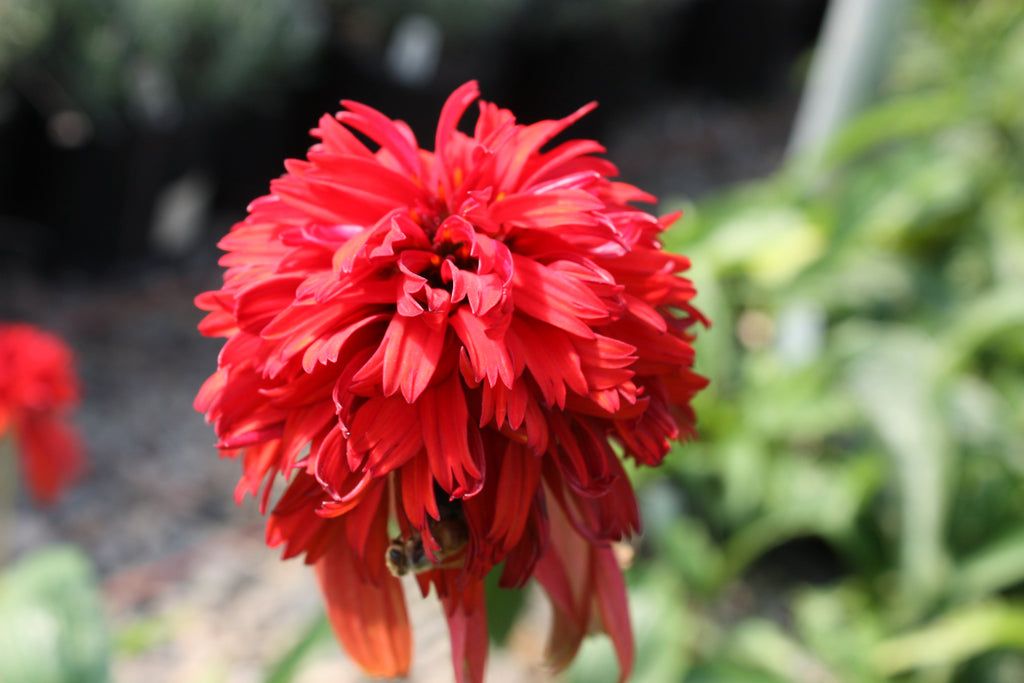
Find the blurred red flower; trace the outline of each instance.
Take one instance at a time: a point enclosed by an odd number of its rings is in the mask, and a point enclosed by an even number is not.
[[[26,324],[0,324],[0,440],[13,437],[21,469],[34,499],[43,504],[51,504],[81,473],[86,463],[79,436],[68,422],[68,413],[78,403],[79,387],[72,353],[60,338]]]
[[[455,90],[442,109],[433,152],[421,149],[407,126],[357,102],[343,102],[344,112],[321,118],[307,160],[287,160],[285,173],[221,242],[224,287],[198,296],[197,305],[209,313],[199,326],[204,335],[227,337],[216,372],[201,389],[195,405],[214,424],[223,456],[242,455],[244,471],[235,497],[260,493],[265,511],[274,475],[292,475],[268,522],[267,543],[315,565],[335,633],[353,658],[371,675],[392,676],[406,672],[412,652],[400,574],[412,572],[425,596],[432,584],[446,609],[457,680],[481,681],[488,647],[482,577],[503,561],[500,584],[516,588],[535,576],[553,601],[555,619],[548,655],[557,668],[572,660],[585,633],[599,627],[611,635],[625,677],[632,666],[633,646],[623,579],[609,544],[639,530],[637,503],[617,454],[656,466],[668,451],[670,441],[694,434],[690,399],[707,381],[692,372],[691,328],[704,318],[691,304],[695,289],[677,273],[689,267],[686,258],[661,251],[658,236],[677,216],[657,219],[629,204],[655,200],[635,187],[608,179],[618,173],[594,140],[572,140],[543,149],[554,137],[590,110],[592,104],[561,120],[519,126],[510,112],[483,101],[471,136],[456,129],[466,110],[480,94],[474,81]]]

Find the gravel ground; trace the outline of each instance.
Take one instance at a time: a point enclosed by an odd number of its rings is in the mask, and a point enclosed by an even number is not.
[[[220,283],[214,248],[199,249],[187,263],[135,268],[132,273],[91,280],[67,275],[45,282],[28,273],[0,273],[12,314],[63,335],[77,353],[86,396],[76,420],[86,440],[92,463],[88,476],[53,509],[40,512],[21,500],[12,540],[16,554],[53,542],[73,542],[93,558],[118,646],[113,665],[114,681],[258,682],[320,614],[319,597],[310,572],[297,561],[283,562],[263,545],[261,520],[251,499],[236,507],[232,497],[239,464],[216,457],[213,431],[191,407],[197,389],[214,368],[221,341],[201,338],[195,330],[202,315],[192,304],[193,296]],[[763,175],[779,164],[794,106],[792,97],[751,105],[679,100],[630,114],[609,142],[609,156],[620,165],[624,178],[662,196],[685,194],[696,196],[736,180]],[[417,646],[412,682],[448,681],[451,677],[446,630],[434,600],[411,599]],[[539,606],[515,632],[509,650],[492,651],[488,680],[495,683],[545,680],[539,665],[544,609]],[[342,683],[365,680],[330,641],[311,656],[298,680]]]

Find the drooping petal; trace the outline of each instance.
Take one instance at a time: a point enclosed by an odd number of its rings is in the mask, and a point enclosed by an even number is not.
[[[385,677],[404,676],[408,671],[411,659],[412,641],[401,583],[385,571],[380,572],[381,578],[378,583],[359,580],[361,562],[356,552],[350,547],[343,534],[338,534],[316,563],[316,572],[326,603],[328,618],[335,633],[349,655],[370,675]],[[379,562],[383,565],[383,553]]]
[[[457,683],[483,683],[489,643],[483,581],[472,581],[464,588],[460,590],[457,599],[451,594],[442,598],[449,627],[455,679]]]
[[[30,492],[35,500],[45,505],[51,505],[67,487],[82,474],[85,466],[84,452],[77,433],[61,419],[43,415],[29,415],[16,424],[15,428],[21,452],[21,464]]]
[[[564,668],[573,658],[583,638],[592,627],[602,630],[611,636],[619,659],[621,681],[625,681],[632,669],[634,652],[631,626],[626,601],[625,583],[610,546],[591,544],[580,536],[559,505],[550,505],[549,510],[551,541],[547,551],[537,564],[535,575],[551,599],[554,613],[554,620],[547,652],[548,662],[557,670]]]
[[[611,637],[618,657],[620,668],[620,683],[624,683],[631,673],[634,661],[634,641],[628,607],[626,588],[622,573],[611,547],[599,547],[594,549],[591,564],[596,592],[595,601],[601,624],[601,629]]]
[[[465,398],[458,381],[458,375],[453,373],[445,382],[424,392],[419,403],[419,419],[423,442],[433,475],[444,490],[450,493],[461,488],[467,495],[479,490],[483,478],[483,463],[470,438],[471,424]]]

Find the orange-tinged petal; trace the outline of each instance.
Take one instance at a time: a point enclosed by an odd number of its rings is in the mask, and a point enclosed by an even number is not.
[[[402,676],[408,673],[412,650],[412,640],[401,583],[385,571],[380,573],[381,577],[377,584],[359,579],[361,561],[341,534],[327,548],[316,564],[316,573],[326,602],[327,614],[334,632],[348,653],[364,671],[373,676],[388,677]],[[379,560],[383,565],[383,552]]]

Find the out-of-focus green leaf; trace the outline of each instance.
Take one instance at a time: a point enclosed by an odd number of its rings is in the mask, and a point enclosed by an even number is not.
[[[722,552],[713,544],[706,528],[693,518],[682,518],[659,533],[659,548],[687,586],[698,592],[710,593],[720,589],[723,581],[727,577],[724,571]]]
[[[853,585],[845,584],[833,588],[801,591],[794,602],[794,617],[796,630],[804,642],[845,681],[857,681],[861,683],[869,683],[880,680],[871,667],[870,659],[864,655],[877,645],[883,633],[883,627],[880,617],[867,596]]]
[[[950,566],[943,540],[950,463],[949,440],[934,399],[934,384],[937,350],[928,338],[907,330],[885,335],[874,335],[867,350],[850,366],[849,383],[866,416],[894,458],[900,504],[900,565],[902,594],[910,609],[920,609],[940,590]]]
[[[659,520],[649,574],[673,570],[697,597],[689,612],[704,633],[687,664],[687,681],[793,680],[928,683],[1013,683],[1023,679],[1024,651],[1008,633],[1021,625],[1016,611],[1024,608],[1024,245],[1024,5],[1017,0],[920,0],[887,85],[889,98],[847,127],[818,166],[796,161],[769,178],[696,203],[666,245],[693,257],[698,306],[706,306],[715,325],[697,340],[697,363],[713,383],[696,401],[701,441],[678,448],[662,467],[682,502],[677,525]],[[806,574],[805,546],[791,541],[809,536],[824,541],[837,557],[824,573]],[[826,587],[806,583],[824,575],[837,582]],[[988,600],[977,614],[966,605]],[[954,648],[946,644],[975,629]]]
[[[826,163],[836,165],[847,162],[887,142],[904,140],[909,137],[929,135],[963,118],[969,101],[966,93],[955,90],[939,90],[925,94],[916,93],[881,103],[860,115],[845,128],[829,146],[825,156]]]
[[[761,439],[782,440],[799,447],[811,448],[830,435],[844,431],[857,423],[857,408],[850,396],[831,390],[837,380],[834,370],[823,363],[811,363],[802,367],[792,367],[772,352],[749,356],[747,382],[750,389],[762,389],[758,392],[748,391],[744,401],[745,426]],[[770,391],[771,400],[764,399]]]
[[[878,245],[927,244],[940,240],[962,227],[955,221],[945,221],[947,217],[961,215],[977,197],[976,187],[987,180],[991,156],[985,152],[995,144],[989,135],[975,134],[971,131],[959,131],[956,135],[947,133],[947,146],[957,145],[966,148],[958,153],[948,149],[909,149],[887,162],[891,177],[886,178],[884,192],[871,204],[865,207],[858,227],[859,239]]]
[[[115,655],[122,654],[134,655],[145,651],[171,639],[173,635],[173,625],[167,615],[158,615],[151,617],[134,621],[120,628],[115,632],[113,647]]]
[[[296,642],[273,666],[264,679],[265,683],[288,683],[293,680],[310,654],[321,644],[332,641],[332,632],[326,614],[322,613],[312,620]]]
[[[1024,333],[1024,296],[1019,288],[1006,286],[991,291],[974,299],[959,311],[949,338],[946,342],[947,364],[954,367],[962,366],[977,356],[982,347],[1000,335],[1013,335],[1018,337]]]
[[[498,584],[501,573],[501,566],[487,574],[485,583],[488,631],[491,639],[500,644],[504,644],[525,602],[525,594],[523,590],[503,589]]]
[[[793,683],[788,679],[779,677],[763,670],[757,670],[728,661],[714,660],[692,670],[690,675],[685,678],[685,683]]]
[[[916,295],[914,277],[908,260],[892,250],[866,246],[854,249],[838,249],[808,271],[794,286],[794,291],[803,298],[811,297],[829,309],[840,313],[857,312],[877,312],[896,308],[904,310],[914,304]]]
[[[723,488],[723,511],[731,522],[736,523],[749,518],[762,505],[764,492],[762,485],[766,475],[767,451],[764,445],[751,438],[739,438],[728,440],[721,444],[715,456],[721,460],[718,464],[721,470]]]
[[[1007,605],[996,602],[986,602],[948,613],[931,624],[919,630],[893,637],[881,643],[873,652],[873,660],[880,674],[890,676],[916,669],[945,664],[961,663],[983,652],[999,648],[1011,648],[1024,649],[1024,607]]]
[[[714,232],[702,246],[702,254],[723,272],[739,267],[759,282],[770,285],[785,282],[801,269],[820,256],[824,248],[822,230],[803,212],[790,207],[763,207],[732,217],[729,221],[719,224]]]
[[[699,256],[695,256],[694,265],[688,275],[700,292],[700,308],[713,322],[711,328],[704,330],[699,334],[695,343],[696,360],[696,370],[709,378],[715,378],[706,391],[701,393],[719,394],[734,383],[734,378],[730,377],[734,367],[736,354],[732,316],[729,303],[725,298],[717,278]]]
[[[960,601],[968,601],[982,598],[1014,585],[1024,583],[1024,528],[1009,536],[997,540],[965,559],[952,578],[950,592],[953,597]]]
[[[998,283],[1014,284],[1021,285],[1024,281],[1024,273],[1019,265],[1024,262],[1024,197],[1020,191],[1020,185],[1007,181],[995,187],[989,199],[979,208],[979,226],[989,238],[987,245],[989,249],[988,257],[992,264],[995,279]]]
[[[107,630],[95,580],[87,559],[78,551],[69,547],[57,547],[39,551],[21,559],[0,576],[0,679],[5,683],[102,683],[108,680],[109,651]]]
[[[684,602],[687,594],[676,577],[655,573],[643,584],[631,587],[630,608],[637,646],[635,671],[630,680],[636,683],[653,683],[682,678],[692,664],[694,650],[697,646],[700,636],[699,616]]]
[[[756,666],[784,681],[792,683],[842,683],[842,679],[813,653],[802,647],[800,643],[782,630],[778,624],[764,619],[747,619],[734,630],[731,652],[739,661]]]

